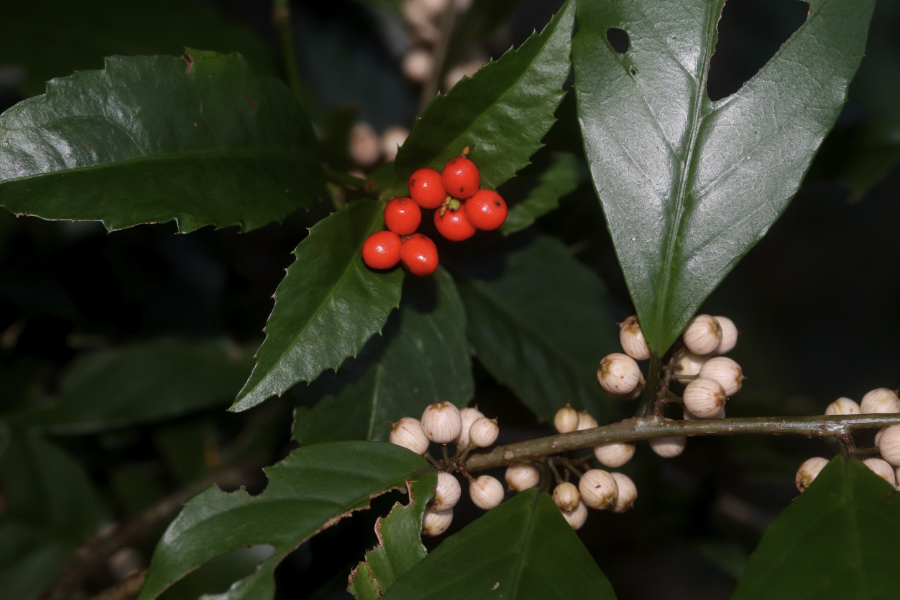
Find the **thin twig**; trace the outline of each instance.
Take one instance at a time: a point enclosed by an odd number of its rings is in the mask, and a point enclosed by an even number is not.
[[[478,471],[512,464],[516,462],[530,462],[567,452],[613,442],[629,442],[671,436],[752,435],[802,435],[808,437],[832,438],[862,429],[873,429],[900,424],[900,414],[867,414],[780,418],[775,417],[687,421],[667,421],[660,418],[634,418],[600,427],[551,436],[497,447],[486,453],[472,455],[465,464],[466,471]]]
[[[142,570],[132,575],[124,580],[92,597],[90,600],[130,600],[137,596],[146,578],[146,570]]]

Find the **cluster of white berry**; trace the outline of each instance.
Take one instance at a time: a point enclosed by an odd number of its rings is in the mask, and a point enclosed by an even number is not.
[[[586,521],[589,508],[604,510],[609,509],[617,513],[621,513],[632,507],[637,498],[637,489],[633,482],[627,475],[615,472],[611,473],[601,469],[590,469],[581,476],[578,486],[568,482],[559,482],[553,492],[553,499],[567,521],[575,530],[579,529]],[[594,456],[598,462],[607,467],[614,468],[621,467],[631,459],[635,452],[635,444],[626,442],[602,444],[594,447]],[[554,418],[554,426],[560,433],[564,433],[598,427],[598,421],[586,411],[578,412],[569,405],[558,410]]]
[[[460,411],[450,402],[439,402],[427,406],[420,421],[406,416],[394,424],[390,436],[390,442],[422,455],[426,453],[431,442],[445,445],[451,443],[455,444],[458,456],[472,449],[490,447],[500,434],[496,419],[489,419],[476,408],[465,408]],[[435,495],[424,516],[423,531],[426,535],[436,536],[446,531],[452,521],[453,509],[461,495],[461,487],[456,477],[445,471],[439,471]],[[486,510],[493,508],[501,503],[504,497],[503,487],[497,479],[486,475],[474,478],[467,475],[469,482],[469,493],[474,505]],[[538,484],[539,472],[532,465],[512,465],[507,471],[506,478],[511,490],[521,491]],[[534,482],[528,486],[526,480]]]
[[[881,456],[868,458],[863,461],[872,471],[899,490],[900,476],[900,424],[883,428],[875,435],[875,445]],[[900,413],[900,398],[896,391],[885,388],[879,388],[866,393],[859,405],[851,399],[843,397],[830,404],[825,411],[825,415],[886,414]],[[814,457],[804,462],[797,471],[795,483],[800,492],[805,491],[829,461],[821,457]]]

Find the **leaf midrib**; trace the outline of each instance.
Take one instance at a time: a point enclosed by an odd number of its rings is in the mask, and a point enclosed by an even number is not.
[[[520,552],[521,560],[517,561],[513,578],[513,586],[510,598],[515,599],[520,585],[526,556],[527,556],[526,549],[529,546],[535,530],[538,517],[538,505],[542,492],[538,492],[534,497],[529,506],[531,513],[530,518],[526,521],[526,525],[522,533],[520,548]]]
[[[663,266],[662,292],[656,311],[654,339],[654,352],[658,356],[663,329],[663,322],[671,291],[672,267],[678,236],[682,228],[685,209],[685,195],[692,168],[698,133],[705,116],[700,114],[707,95],[705,85],[715,44],[715,29],[721,15],[721,8],[718,12],[713,11],[707,24],[705,56],[703,69],[697,81],[696,96],[694,100],[690,121],[690,135],[687,146],[687,154],[683,162],[678,184],[678,192],[675,198],[675,213],[669,229]]]

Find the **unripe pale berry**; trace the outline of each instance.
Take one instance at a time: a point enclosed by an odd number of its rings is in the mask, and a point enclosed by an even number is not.
[[[587,506],[583,502],[579,502],[573,511],[567,511],[560,509],[562,515],[572,528],[574,530],[580,529],[586,521],[588,514]]]
[[[684,332],[683,337],[686,347],[692,352],[701,356],[707,355],[713,352],[718,346],[722,339],[722,330],[720,324],[714,317],[707,315],[698,315],[690,322]]]
[[[684,406],[692,415],[702,419],[712,418],[724,407],[727,397],[724,389],[720,382],[714,379],[706,378],[700,378],[692,381],[687,385],[683,395]]]
[[[413,418],[405,417],[393,424],[392,430],[389,437],[389,441],[394,444],[408,449],[422,456],[427,450],[429,441],[420,422]]]
[[[598,366],[597,373],[598,381],[607,392],[615,394],[630,394],[639,385],[642,378],[641,371],[635,360],[629,356],[619,353],[613,353],[603,358]]]
[[[508,485],[509,489],[519,492],[529,489],[538,485],[540,478],[540,473],[537,468],[530,464],[519,463],[508,466],[505,475],[505,479]]]
[[[454,441],[459,436],[461,428],[460,411],[452,404],[448,402],[438,402],[428,406],[423,413],[421,421],[426,436],[433,442],[444,444]]]
[[[578,417],[578,421],[577,430],[579,431],[598,427],[598,423],[594,417],[593,417],[585,410],[577,413]]]
[[[434,57],[432,53],[424,49],[414,49],[405,56],[402,63],[402,70],[405,77],[415,83],[424,83],[431,75],[434,68]]]
[[[884,388],[879,388],[869,392],[864,396],[860,405],[861,412],[864,414],[883,413],[900,413],[900,399],[895,391]]]
[[[371,126],[364,122],[357,122],[350,131],[349,138],[349,149],[351,156],[355,162],[363,168],[367,168],[372,166],[380,160],[381,156],[381,144],[379,136]]]
[[[582,500],[589,508],[604,509],[612,507],[616,500],[618,493],[616,481],[608,472],[598,469],[591,469],[582,476],[579,482],[579,490]]]
[[[739,332],[731,319],[721,316],[714,316],[721,328],[722,334],[721,340],[713,353],[719,355],[725,354],[733,349],[736,345]]]
[[[654,453],[664,458],[672,458],[678,456],[684,451],[686,444],[686,436],[670,436],[672,437],[652,438],[649,440],[649,444]],[[666,421],[670,421],[673,419],[665,418]]]
[[[432,537],[440,535],[448,529],[452,521],[453,515],[453,509],[448,509],[441,511],[436,511],[429,507],[425,511],[423,519],[423,526],[422,533]]]
[[[553,499],[558,508],[564,511],[574,511],[581,501],[581,497],[577,487],[573,483],[565,482],[557,485],[552,494]]]
[[[879,458],[869,458],[863,461],[864,464],[877,475],[893,486],[897,484],[893,467],[884,460]]]
[[[437,484],[435,488],[435,494],[430,508],[437,512],[444,511],[450,509],[456,505],[461,495],[461,487],[456,477],[444,471],[439,471]]]
[[[649,347],[643,335],[637,316],[631,316],[624,320],[620,325],[620,342],[626,354],[636,360],[644,360],[650,358],[651,355]]]
[[[900,425],[892,425],[880,431],[876,436],[876,444],[883,459],[892,465],[896,466],[900,466]]]
[[[469,433],[470,442],[476,446],[484,448],[489,446],[495,442],[499,433],[499,428],[496,419],[489,419],[483,417],[476,420],[470,428]]]
[[[470,443],[469,432],[472,424],[477,420],[486,416],[476,408],[467,407],[460,410],[461,424],[460,434],[454,442],[459,446],[463,448],[467,447]]]
[[[406,128],[401,126],[391,126],[382,133],[381,139],[382,147],[386,162],[394,161],[398,153],[398,149],[405,141],[409,135],[410,131]]]
[[[610,475],[616,480],[618,493],[617,499],[612,510],[616,513],[622,513],[633,507],[633,505],[637,498],[637,490],[635,485],[631,479],[625,474],[615,472]]]
[[[504,497],[504,491],[502,485],[498,480],[490,476],[484,475],[470,481],[469,493],[473,503],[481,509],[488,510],[497,506],[501,503]]]
[[[723,386],[726,397],[731,397],[741,389],[742,382],[745,378],[742,373],[741,367],[732,359],[725,357],[717,357],[709,360],[703,364],[699,372],[699,377],[713,379],[719,382]]]
[[[698,375],[703,365],[709,359],[696,355],[685,348],[681,348],[674,354],[673,373],[674,378],[681,383],[686,384],[690,382],[690,379],[679,379],[678,375]]]
[[[554,418],[554,425],[557,431],[561,433],[566,433],[578,430],[579,417],[577,411],[568,404],[566,406],[559,409]]]
[[[842,397],[828,405],[825,412],[825,416],[836,415],[840,415],[861,414],[860,406],[854,401],[848,398]]]
[[[620,467],[627,463],[633,456],[635,452],[635,445],[631,443],[614,442],[612,443],[602,444],[594,447],[594,453],[597,460],[602,464],[608,467],[615,468]]]
[[[693,415],[689,410],[683,408],[683,420],[687,421],[700,420],[697,416]],[[724,407],[713,416],[709,419],[724,419],[727,414]]]
[[[827,459],[819,457],[814,457],[804,462],[799,468],[795,477],[795,483],[798,490],[802,493],[809,487],[822,470],[828,463]]]

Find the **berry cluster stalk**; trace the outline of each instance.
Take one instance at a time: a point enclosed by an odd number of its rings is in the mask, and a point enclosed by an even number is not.
[[[660,418],[635,418],[608,425],[496,447],[489,452],[471,455],[462,467],[468,473],[523,462],[536,461],[559,454],[613,442],[629,442],[674,436],[697,436],[750,434],[759,435],[801,435],[811,437],[842,439],[855,430],[880,428],[900,424],[900,414],[865,414],[803,417],[772,417],[687,421],[667,421]],[[645,397],[642,406],[647,402]]]

